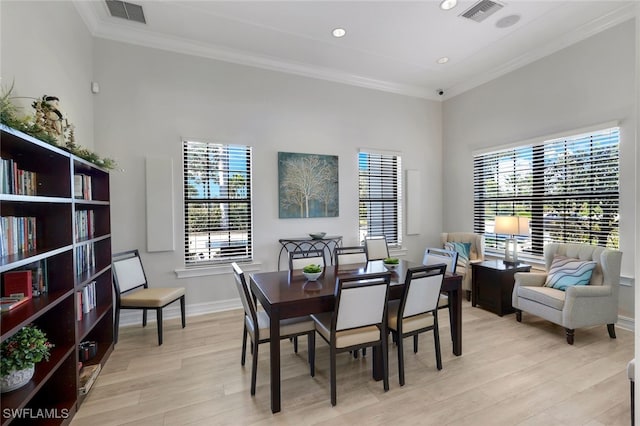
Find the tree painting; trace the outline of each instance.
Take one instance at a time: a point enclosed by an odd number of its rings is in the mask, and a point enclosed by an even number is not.
[[[279,218],[288,218],[334,217],[338,216],[338,156],[278,152],[279,194]]]

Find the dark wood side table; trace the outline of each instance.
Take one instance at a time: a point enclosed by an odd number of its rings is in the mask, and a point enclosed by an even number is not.
[[[514,274],[517,272],[529,272],[532,266],[522,263],[515,265],[507,265],[501,260],[490,260],[479,263],[472,263],[472,306],[480,305],[484,308],[501,316],[515,312],[515,310],[512,306],[512,295],[514,284]]]

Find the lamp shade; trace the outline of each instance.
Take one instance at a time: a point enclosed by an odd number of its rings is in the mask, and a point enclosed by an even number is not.
[[[515,235],[524,236],[529,235],[529,219],[525,217],[515,216],[495,216],[495,225],[494,232],[497,234],[511,235]]]

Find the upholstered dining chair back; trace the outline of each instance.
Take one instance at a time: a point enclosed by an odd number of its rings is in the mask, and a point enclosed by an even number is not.
[[[388,245],[385,236],[366,236],[364,242],[365,240],[365,248],[366,252],[367,260],[379,260],[384,259],[389,257]]]
[[[437,308],[446,269],[445,265],[434,265],[411,268],[407,271],[405,286],[406,297],[402,300],[400,308],[403,318],[405,318],[436,310]]]
[[[334,331],[346,330],[382,324],[387,302],[390,279],[390,272],[381,274],[369,274],[365,276],[338,278],[337,284],[335,326]]]
[[[427,265],[446,264],[446,272],[451,273],[455,273],[457,268],[458,254],[456,251],[442,249],[436,248],[426,248],[423,259],[423,265]]]
[[[243,271],[235,261],[231,264],[233,271],[235,283],[245,312],[245,321],[249,321],[254,326],[257,322],[257,318],[256,307],[252,297]],[[254,328],[258,331],[258,327],[251,327]]]
[[[353,246],[351,247],[336,247],[334,251],[334,257],[338,266],[341,265],[353,264],[366,263],[367,258],[364,246]]]
[[[305,268],[303,267],[313,264],[318,264],[323,267],[326,265],[324,254],[324,250],[316,249],[310,250],[301,250],[293,251],[289,253],[289,271]]]
[[[114,271],[114,278],[118,293],[125,293],[139,287],[147,288],[148,286],[146,278],[139,255],[137,252],[128,257],[116,258],[113,263]]]

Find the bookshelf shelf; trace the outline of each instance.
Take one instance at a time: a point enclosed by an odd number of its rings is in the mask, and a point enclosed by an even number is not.
[[[43,291],[21,306],[1,314],[0,340],[5,341],[26,325],[33,323],[44,331],[54,346],[49,361],[38,362],[33,379],[22,388],[1,395],[3,411],[0,416],[0,426],[29,423],[28,419],[10,416],[13,409],[52,410],[61,416],[47,420],[47,424],[68,424],[86,395],[79,395],[78,345],[87,339],[98,343],[97,355],[91,359],[90,364],[104,364],[113,350],[113,317],[109,177],[108,172],[63,150],[40,141],[13,129],[0,125],[0,155],[1,159],[0,214],[2,218],[2,235],[0,251],[0,272],[4,285],[4,273],[30,268],[33,288]],[[95,307],[78,319],[78,296],[89,288]]]

